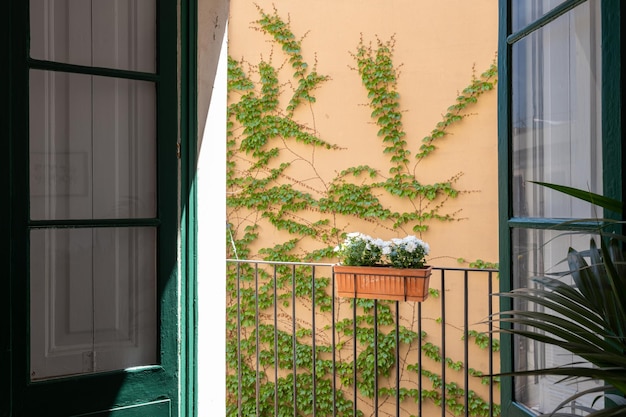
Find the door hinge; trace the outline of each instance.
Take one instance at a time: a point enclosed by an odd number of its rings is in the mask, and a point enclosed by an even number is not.
[[[177,158],[180,159],[181,159],[181,143],[178,142],[176,145],[177,145]]]

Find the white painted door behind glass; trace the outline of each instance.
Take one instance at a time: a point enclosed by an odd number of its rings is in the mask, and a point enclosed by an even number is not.
[[[66,227],[65,220],[132,219],[156,217],[156,92],[152,82],[56,71],[30,70],[30,108],[30,219],[41,222],[42,227],[33,229],[30,234],[31,350],[31,378],[35,380],[61,376],[105,371],[157,363],[156,253],[157,231],[155,227]],[[80,65],[149,72],[155,71],[155,0],[31,0],[31,56],[35,59]]]

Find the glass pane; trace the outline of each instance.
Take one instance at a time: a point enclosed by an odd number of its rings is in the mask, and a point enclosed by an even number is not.
[[[30,174],[31,218],[36,220],[116,218],[150,218],[156,216],[156,108],[155,85],[150,82],[56,72],[33,70],[30,74]]]
[[[513,0],[511,6],[512,28],[513,32],[520,30],[543,16],[560,4],[565,2],[565,0]]]
[[[571,11],[514,45],[513,50],[512,120],[513,136],[513,209],[515,217],[542,217],[565,218],[572,217],[595,218],[602,217],[602,210],[580,201],[529,183],[528,181],[542,181],[570,186],[602,194],[601,82],[600,15],[600,2],[588,2]]]
[[[591,236],[584,234],[570,234],[566,232],[531,229],[513,229],[513,270],[514,284],[516,288],[534,287],[538,285],[530,278],[541,276],[551,276],[556,277],[556,273],[567,271],[568,267],[562,262],[565,258],[569,247],[582,251],[589,248]],[[598,386],[602,383],[594,381],[582,383],[555,383],[563,377],[555,376],[515,377],[515,400],[540,414],[552,412],[563,400],[577,392]],[[518,338],[513,345],[517,347],[514,360],[516,370],[539,369],[565,365],[583,360],[562,349],[523,338]],[[591,406],[596,395],[591,394],[577,399],[577,404],[583,406]],[[528,303],[514,305],[516,309],[535,311],[543,307]],[[571,277],[567,276],[561,279],[571,283]]]
[[[31,231],[30,239],[31,335],[31,376],[33,380],[122,369],[133,366],[155,364],[157,360],[156,269],[156,228],[101,228],[97,229],[41,229]]]
[[[88,66],[93,66],[155,73],[156,69],[156,5],[154,0],[30,0],[31,58]]]

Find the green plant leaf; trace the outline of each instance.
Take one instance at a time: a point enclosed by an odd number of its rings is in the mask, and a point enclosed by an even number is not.
[[[623,202],[618,200],[607,197],[587,191],[571,187],[549,183],[536,181],[529,181],[529,182],[549,188],[566,194],[571,196],[591,203],[612,211],[621,215],[623,211]]]

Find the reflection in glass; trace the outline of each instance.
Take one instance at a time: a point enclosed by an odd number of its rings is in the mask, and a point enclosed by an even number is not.
[[[511,14],[512,20],[512,31],[515,32],[520,30],[543,16],[560,4],[565,2],[565,0],[512,0],[512,10]]]
[[[515,217],[550,217],[557,218],[580,217],[602,217],[601,209],[550,190],[529,183],[529,181],[540,181],[566,185],[602,194],[601,123],[601,105],[600,2],[587,2],[564,15],[513,45],[513,84],[512,89],[513,141],[513,209]]]
[[[514,288],[536,287],[538,284],[532,281],[533,277],[549,276],[556,278],[559,274],[568,270],[567,264],[563,262],[570,247],[580,251],[588,249],[592,236],[588,234],[574,234],[562,231],[530,229],[513,229],[512,243],[514,248],[513,263]],[[515,400],[537,413],[550,413],[566,398],[583,390],[598,386],[599,382],[555,383],[563,377],[557,376],[530,376],[528,377],[516,377],[514,382],[515,392]],[[561,348],[522,338],[515,338],[514,345],[517,349],[514,361],[515,370],[539,369],[565,365],[582,360]],[[543,307],[525,302],[514,305],[515,309],[548,311]],[[595,395],[587,395],[577,401],[579,405],[591,406]],[[565,282],[572,283],[571,276],[561,277]]]
[[[133,366],[155,364],[157,359],[156,322],[156,228],[85,228],[81,229],[37,229],[30,233],[30,289],[31,378],[35,380],[70,375],[116,370]]]
[[[47,71],[31,70],[30,75],[30,121],[29,125],[31,220],[74,219],[151,218],[156,216],[156,108],[155,85],[150,82]]]
[[[30,27],[31,31],[30,54],[32,58],[70,64],[156,73],[156,0],[82,0],[78,1],[66,0],[30,0]]]

